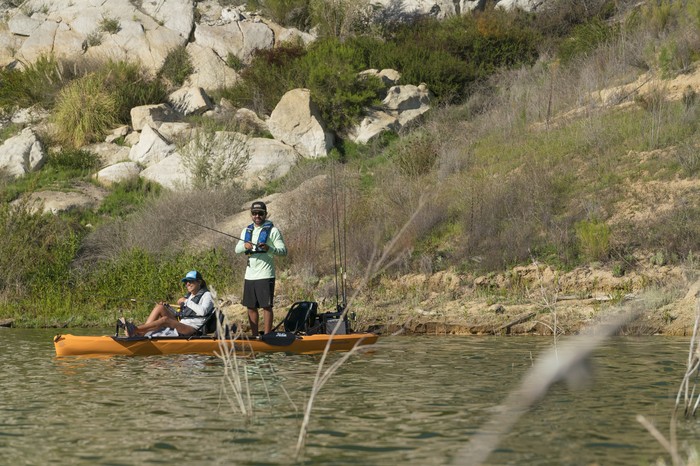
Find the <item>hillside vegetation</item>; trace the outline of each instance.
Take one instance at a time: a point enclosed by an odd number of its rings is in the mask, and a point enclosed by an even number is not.
[[[48,109],[59,132],[46,168],[17,180],[6,178],[0,182],[3,204],[0,211],[1,249],[0,316],[22,326],[102,325],[112,322],[118,309],[142,316],[156,299],[175,298],[181,273],[197,267],[221,295],[234,299],[241,289],[243,262],[233,255],[233,244],[220,242],[210,247],[193,246],[193,229],[178,220],[182,216],[211,225],[231,217],[255,198],[293,190],[317,175],[329,175],[343,195],[351,289],[356,287],[379,254],[386,253],[391,265],[372,277],[359,300],[362,326],[387,321],[375,304],[399,301],[399,306],[436,306],[445,301],[478,296],[490,303],[524,300],[545,282],[541,274],[519,275],[513,267],[547,268],[549,293],[587,294],[598,285],[582,281],[565,284],[561,278],[581,268],[605,269],[615,280],[605,291],[616,299],[652,287],[679,290],[679,281],[695,279],[700,213],[697,176],[700,169],[696,64],[700,50],[700,0],[635,2],[605,1],[563,2],[539,15],[491,10],[442,21],[419,19],[408,25],[390,24],[364,30],[331,30],[308,48],[292,45],[260,53],[242,70],[243,82],[219,95],[262,114],[269,113],[286,89],[307,86],[341,141],[329,159],[303,162],[283,179],[255,192],[225,183],[202,191],[168,193],[142,181],[114,187],[100,209],[53,216],[36,214],[21,195],[49,186],[54,190],[78,181],[90,183],[95,158],[74,147],[103,137],[104,131],[127,118],[124,110],[135,104],[158,102],[178,78],[170,71],[146,78],[134,64],[114,63],[99,69],[69,67],[49,57],[23,70],[0,71],[0,105],[7,110],[37,103]],[[280,262],[280,304],[311,298],[334,300],[333,215],[340,212],[332,197],[315,191],[300,194],[285,233],[291,256]],[[342,140],[343,132],[378,95],[376,82],[355,79],[362,69],[389,67],[399,70],[407,82],[425,82],[435,95],[435,107],[421,125],[362,146]],[[426,284],[406,276],[441,277],[456,276],[461,285]],[[7,124],[0,139],[19,129]],[[663,307],[671,298],[653,301]]]

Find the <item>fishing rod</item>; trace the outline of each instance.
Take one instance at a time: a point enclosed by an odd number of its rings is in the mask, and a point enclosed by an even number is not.
[[[196,222],[185,219],[179,219],[187,223],[189,223],[206,229],[226,236],[240,241],[248,242],[250,241],[246,241],[243,239],[238,237],[221,231],[204,225],[200,224]]]
[[[331,170],[332,221],[335,277],[336,299],[336,310],[339,312],[344,312],[347,306],[347,244],[346,211],[346,194],[344,185],[343,184],[342,197],[343,206],[342,217],[342,236],[341,233],[341,225],[340,210],[338,204],[339,190],[336,173],[335,165],[332,165]],[[342,296],[342,302],[339,300]]]
[[[246,240],[230,234],[221,231],[198,223],[185,219],[180,219],[186,222],[209,230],[246,243],[253,244],[253,248],[245,253],[248,254],[261,254],[267,252],[267,251],[259,248],[259,244],[255,244],[250,241],[246,241]]]

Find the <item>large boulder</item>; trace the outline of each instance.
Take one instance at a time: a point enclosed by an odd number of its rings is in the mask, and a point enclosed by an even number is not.
[[[111,143],[104,142],[100,143],[92,144],[82,148],[94,154],[99,158],[101,168],[120,162],[128,160],[130,151],[129,147],[119,145]]]
[[[167,99],[172,108],[180,114],[184,116],[191,115],[199,115],[213,108],[213,104],[208,96],[201,87],[182,87],[169,95]]]
[[[359,124],[349,130],[346,136],[355,143],[366,143],[378,135],[386,131],[398,131],[403,127],[410,124],[419,118],[430,109],[431,94],[424,83],[418,86],[412,85],[393,86],[388,89],[386,96],[378,108],[366,109],[363,117]],[[398,75],[393,75],[395,80],[399,79]],[[364,73],[372,73],[371,69]]]
[[[314,158],[327,156],[328,152],[334,145],[334,135],[326,129],[326,125],[321,116],[317,105],[312,102],[310,91],[306,89],[293,89],[284,95],[273,111],[268,122],[268,127],[274,138],[292,147],[303,156],[307,158]]]
[[[49,112],[37,106],[34,106],[29,108],[19,109],[12,114],[10,121],[13,123],[20,125],[27,125],[34,124],[38,122],[47,120],[49,116]]]
[[[158,128],[162,122],[170,122],[178,120],[176,114],[170,106],[165,104],[152,104],[150,105],[146,105],[134,107],[130,110],[131,124],[134,131],[140,131],[146,126],[150,126],[154,128]]]
[[[157,130],[160,135],[170,142],[177,142],[185,140],[190,140],[194,136],[196,131],[192,124],[184,122],[169,122],[165,123],[162,123]]]
[[[88,58],[102,60],[108,59],[136,61],[153,73],[159,69],[170,51],[185,44],[194,25],[194,0],[164,0],[157,2],[138,2],[139,6],[128,0],[112,0],[108,2],[89,0],[57,0],[33,5],[22,4],[23,9],[33,7],[37,11],[28,18],[17,9],[10,15],[9,33],[14,42],[12,58],[28,63],[34,62],[39,56],[52,54],[57,57],[77,58],[83,54]],[[7,42],[8,35],[2,32],[0,36],[0,44]]]
[[[263,185],[271,181],[282,177],[287,174],[298,161],[300,157],[298,153],[291,147],[276,140],[264,138],[251,138],[248,142],[249,160],[243,178],[243,182],[247,188]]]
[[[103,168],[95,175],[95,179],[103,185],[108,186],[118,182],[122,182],[134,179],[138,177],[141,169],[138,163],[130,161],[122,162]]]
[[[272,48],[274,41],[274,35],[271,29],[265,24],[261,22],[238,21],[219,25],[199,24],[195,30],[195,41],[200,45],[211,49],[220,57],[225,60],[231,54],[244,61],[248,61],[255,50]]]
[[[170,156],[176,149],[175,145],[171,143],[161,136],[159,132],[149,126],[145,126],[142,132],[138,143],[131,147],[129,154],[129,159],[143,165],[148,166],[158,163]]]
[[[24,13],[20,12],[10,18],[7,23],[10,33],[21,36],[30,36],[42,23],[42,21],[37,19],[31,18],[27,16]]]
[[[186,79],[186,85],[200,87],[207,91],[230,87],[240,79],[238,73],[227,65],[225,61],[225,57],[221,57],[210,48],[206,47],[194,42],[188,44],[186,49],[190,57],[194,72]]]
[[[188,38],[194,26],[194,15],[195,9],[193,0],[161,0],[156,2],[154,1],[139,2],[143,11],[155,19],[165,27],[176,32],[184,38]]]
[[[78,209],[94,209],[98,207],[106,195],[106,190],[88,183],[81,182],[72,187],[70,191],[54,191],[50,190],[34,192],[28,195],[26,199],[16,200],[15,203],[28,201],[30,207],[33,211],[38,212],[56,214],[70,211]]]
[[[6,140],[0,147],[0,170],[13,177],[19,177],[31,172],[38,170],[44,163],[46,159],[46,153],[42,145],[37,136],[31,128],[25,128],[21,133]]]
[[[369,109],[365,114],[361,121],[348,133],[347,137],[355,143],[365,144],[378,135],[386,131],[398,131],[400,128],[398,117],[390,114],[384,111],[373,109]]]
[[[182,163],[180,154],[176,152],[168,157],[148,167],[140,173],[140,178],[150,181],[155,182],[167,189],[173,190],[190,188],[191,184],[186,170]]]
[[[255,112],[246,108],[241,108],[236,110],[233,116],[234,120],[238,123],[241,131],[245,133],[256,133],[261,134],[269,132],[269,130],[266,122],[259,118]]]
[[[516,9],[520,9],[528,12],[535,11],[544,6],[547,2],[547,0],[500,0],[496,3],[498,7],[508,10]]]

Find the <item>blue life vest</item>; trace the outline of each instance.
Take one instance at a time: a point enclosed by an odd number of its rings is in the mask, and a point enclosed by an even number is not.
[[[258,237],[257,244],[266,244],[267,240],[269,236],[270,232],[274,225],[271,221],[268,220],[263,223],[262,228]],[[253,223],[246,228],[244,239],[245,242],[252,242],[252,237],[255,226],[255,224]],[[246,254],[264,253],[264,251],[258,250],[246,250],[245,253]]]

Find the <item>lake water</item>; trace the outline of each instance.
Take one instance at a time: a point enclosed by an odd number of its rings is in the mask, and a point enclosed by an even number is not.
[[[55,330],[0,329],[0,456],[2,464],[105,464],[116,465],[169,463],[214,464],[294,464],[294,448],[320,356],[269,355],[245,362],[253,406],[253,417],[245,420],[222,395],[223,363],[217,357],[195,356],[116,357],[101,359],[55,358],[52,340]],[[422,465],[458,463],[460,452],[532,366],[534,358],[552,344],[551,339],[535,337],[446,337],[382,337],[371,353],[353,355],[324,386],[314,406],[303,458],[303,464]],[[639,413],[651,420],[667,435],[671,412],[687,359],[688,339],[657,337],[611,339],[593,355],[595,382],[585,390],[571,391],[564,385],[557,385],[515,424],[485,464],[540,465],[644,465],[669,455],[634,418]],[[680,448],[700,438],[700,419],[678,422]],[[75,330],[66,333],[97,334],[96,330]],[[332,354],[331,362],[342,355]]]

